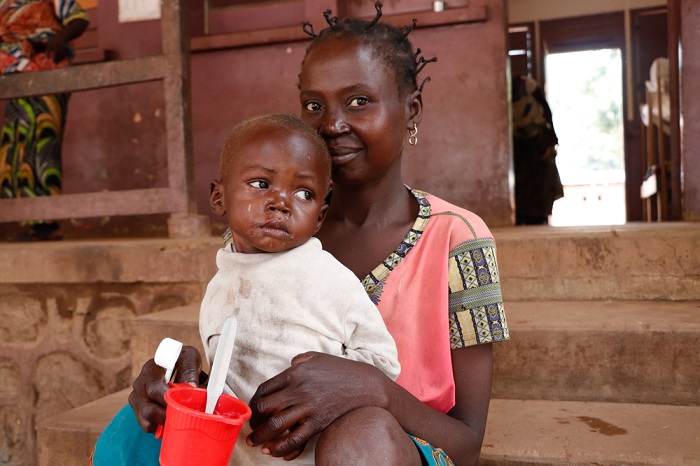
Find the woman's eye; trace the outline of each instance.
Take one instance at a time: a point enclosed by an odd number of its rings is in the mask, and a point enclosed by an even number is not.
[[[351,100],[349,104],[350,107],[359,107],[367,105],[369,102],[368,98],[362,97],[356,97]]]
[[[260,189],[265,189],[269,187],[268,183],[266,181],[262,180],[256,180],[249,182],[249,185],[255,188]]]
[[[313,199],[313,194],[311,191],[307,190],[300,190],[296,192],[295,191],[294,195],[299,198],[303,200],[309,201]]]
[[[309,102],[303,105],[307,112],[316,112],[320,110],[321,109],[321,105],[317,102]]]

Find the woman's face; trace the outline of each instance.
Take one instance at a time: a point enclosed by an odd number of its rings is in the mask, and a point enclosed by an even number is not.
[[[413,127],[412,113],[415,96],[401,97],[394,72],[366,46],[357,40],[345,39],[333,39],[318,46],[307,55],[299,78],[300,88],[301,118],[318,131],[328,145],[333,163],[333,177],[336,182],[356,184],[379,179],[388,171],[399,166],[404,143],[407,137],[407,130]]]

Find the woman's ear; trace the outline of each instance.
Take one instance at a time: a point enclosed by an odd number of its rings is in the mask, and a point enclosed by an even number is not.
[[[414,125],[419,125],[422,120],[422,113],[423,109],[422,102],[422,92],[418,90],[415,90],[407,96],[407,112],[408,116],[406,130],[414,130]]]
[[[226,210],[224,200],[224,191],[223,186],[219,180],[213,180],[210,185],[210,207],[213,213],[218,216],[223,216],[226,214]]]

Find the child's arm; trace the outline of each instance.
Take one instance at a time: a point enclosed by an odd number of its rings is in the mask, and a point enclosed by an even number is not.
[[[400,373],[400,366],[396,346],[394,340],[388,331],[377,308],[369,299],[362,288],[360,294],[354,293],[345,316],[344,328],[346,333],[344,342],[345,358],[353,360],[368,363],[378,368],[394,381]]]

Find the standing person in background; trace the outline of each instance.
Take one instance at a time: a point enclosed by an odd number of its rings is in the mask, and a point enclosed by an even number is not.
[[[61,148],[69,93],[34,96],[12,99],[7,103],[0,141],[0,198],[36,197],[60,194],[62,190],[62,171]],[[80,36],[88,26],[87,16],[77,0],[0,0],[0,72],[4,74],[45,70],[67,67],[72,56],[70,41]],[[31,222],[26,231],[17,236],[15,240],[24,241],[61,239],[58,222]]]
[[[515,176],[516,206],[516,224],[521,225],[546,225],[552,212],[554,201],[564,196],[563,188],[556,163],[558,138],[554,130],[551,110],[538,83],[531,76],[513,77],[512,92],[513,143]]]

